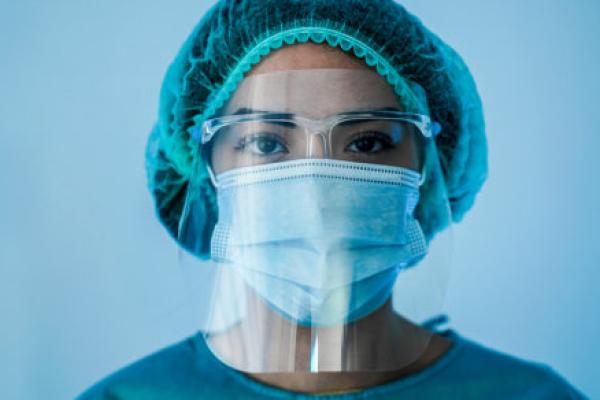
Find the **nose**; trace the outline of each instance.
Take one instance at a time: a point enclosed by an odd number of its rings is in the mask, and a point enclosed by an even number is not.
[[[327,141],[324,134],[320,133],[312,133],[309,135],[308,146],[308,158],[324,158],[328,157]]]

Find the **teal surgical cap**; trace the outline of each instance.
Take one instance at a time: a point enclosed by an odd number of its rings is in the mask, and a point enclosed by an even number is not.
[[[389,82],[400,96],[409,92],[407,81],[414,82],[424,89],[429,112],[433,120],[441,123],[442,129],[435,141],[442,173],[429,175],[421,189],[421,199],[415,213],[428,239],[446,227],[450,211],[452,221],[459,222],[470,208],[487,175],[487,148],[481,102],[471,74],[459,55],[399,4],[392,0],[220,0],[210,9],[193,30],[168,69],[161,88],[158,120],[150,134],[146,154],[146,166],[150,191],[153,196],[158,216],[173,237],[178,238],[178,224],[194,168],[194,187],[204,211],[195,216],[198,228],[204,238],[204,247],[196,252],[201,257],[209,257],[211,234],[217,219],[215,192],[200,152],[192,151],[197,144],[189,133],[223,105],[247,72],[265,56],[281,47],[306,42],[322,43],[342,50],[359,58]]]

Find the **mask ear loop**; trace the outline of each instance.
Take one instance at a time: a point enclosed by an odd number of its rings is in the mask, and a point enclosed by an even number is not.
[[[418,186],[421,187],[424,183],[426,180],[427,175],[425,166],[424,165],[421,171],[421,175],[420,179],[418,183]]]
[[[218,185],[217,180],[211,167],[209,163],[207,161],[206,166],[211,182],[215,188],[218,188]]]

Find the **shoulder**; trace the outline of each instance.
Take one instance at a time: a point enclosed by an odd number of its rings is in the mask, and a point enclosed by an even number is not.
[[[181,341],[157,351],[116,371],[98,382],[76,398],[80,400],[107,399],[140,399],[187,398],[185,394],[197,396],[210,389],[203,385],[207,380],[201,358],[202,352],[195,337],[191,336]]]
[[[504,393],[504,397],[542,399],[551,398],[580,399],[585,397],[578,391],[550,366],[539,362],[524,359],[493,349],[469,339],[460,336],[454,332],[448,333],[457,346],[455,358],[452,364],[452,368],[447,369],[450,375],[473,386],[489,390],[497,396],[499,390]]]

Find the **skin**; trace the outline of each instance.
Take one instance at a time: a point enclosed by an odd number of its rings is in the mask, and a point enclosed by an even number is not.
[[[415,337],[426,338],[422,354],[402,368],[389,371],[365,372],[324,372],[312,373],[308,372],[246,373],[249,377],[272,386],[293,391],[316,394],[350,392],[389,382],[425,369],[443,355],[452,345],[451,340],[438,334],[431,334],[394,313],[389,303],[371,315],[359,321],[360,337],[357,342],[360,347],[360,338],[364,338],[364,349],[377,342],[377,348],[393,351],[398,348],[397,340],[399,332],[406,333],[408,329]],[[364,62],[337,49],[324,45],[308,43],[284,47],[270,54],[251,70],[248,76],[295,69],[336,68],[366,70],[371,70]],[[227,360],[227,352],[235,356],[236,333],[242,339],[244,334],[234,331],[225,336],[209,338],[209,345],[219,350]],[[310,328],[293,327],[296,338],[296,348],[299,353],[310,352]],[[215,146],[212,150],[213,167],[217,173],[232,167],[227,164],[228,157],[219,154],[219,146]],[[412,168],[419,170],[420,160],[415,160]],[[307,369],[304,365],[297,369]],[[415,147],[421,145],[414,142]],[[256,309],[262,309],[260,304]]]

